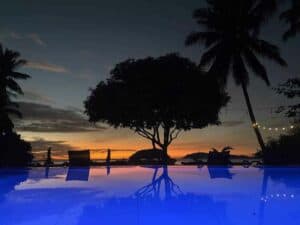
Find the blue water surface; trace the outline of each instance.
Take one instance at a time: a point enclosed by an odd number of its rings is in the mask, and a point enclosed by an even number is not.
[[[281,168],[272,167],[264,168],[220,167],[195,167],[170,166],[168,167],[124,167],[58,168],[6,169],[0,170],[0,225],[153,225],[157,224],[168,225],[274,225],[300,225],[300,167]]]

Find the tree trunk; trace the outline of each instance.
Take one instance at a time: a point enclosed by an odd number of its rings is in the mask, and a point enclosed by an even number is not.
[[[153,139],[152,141],[152,148],[155,149],[156,149],[155,141]]]
[[[258,140],[258,142],[260,146],[262,151],[266,150],[265,149],[265,146],[264,141],[261,134],[259,129],[257,125],[256,125],[257,123],[255,117],[250,100],[248,93],[247,88],[245,84],[242,84],[243,93],[245,98],[248,110],[252,124],[254,131]]]
[[[170,129],[167,127],[165,127],[164,130],[164,141],[162,151],[163,151],[164,161],[166,165],[168,161],[168,152],[169,138]]]

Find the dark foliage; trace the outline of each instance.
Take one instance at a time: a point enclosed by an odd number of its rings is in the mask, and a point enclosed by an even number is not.
[[[222,90],[214,79],[207,76],[193,63],[189,59],[180,57],[176,54],[170,54],[157,58],[148,57],[148,58],[137,60],[130,59],[117,65],[111,72],[111,77],[105,82],[100,82],[85,102],[86,112],[91,122],[103,122],[115,127],[121,127],[130,128],[143,137],[148,139],[152,142],[153,148],[158,147],[166,152],[167,148],[174,139],[177,138],[180,132],[196,128],[203,128],[209,125],[219,124],[219,112],[222,107],[226,105],[229,100],[228,95]]]
[[[207,164],[212,165],[226,165],[231,164],[230,159],[230,150],[234,149],[233,148],[229,146],[226,147],[225,147],[220,151],[216,150],[218,149],[213,148],[212,151],[210,151],[208,155]]]
[[[295,79],[290,79],[284,83],[279,85],[279,87],[274,89],[279,94],[283,95],[290,99],[295,99],[299,100],[300,96],[300,79],[298,78],[293,78]],[[290,118],[294,118],[296,120],[300,120],[300,103],[297,103],[297,104],[286,106],[282,106],[278,109],[278,113],[285,112],[285,115]]]
[[[290,8],[285,11],[280,15],[280,19],[282,20],[289,25],[289,27],[283,35],[283,39],[286,40],[297,35],[300,31],[300,0],[291,0],[291,3]]]
[[[129,158],[128,162],[129,164],[138,165],[160,165],[164,163],[164,155],[163,151],[155,149],[149,149],[147,150],[142,150],[138,151],[131,156]],[[168,164],[174,164],[176,160],[172,159],[171,158],[168,154],[167,156],[167,160]]]
[[[194,152],[196,153],[191,153],[184,156],[183,158],[186,159],[191,159],[195,161],[200,161],[198,160],[206,159],[208,157],[208,153],[200,152]]]
[[[296,127],[291,133],[286,135],[282,135],[276,140],[271,140],[267,143],[266,147],[266,151],[262,153],[263,158],[265,164],[300,164],[300,151],[299,153],[300,145],[300,127]]]
[[[21,139],[20,135],[10,132],[12,133],[1,133],[0,136],[0,166],[26,166],[32,161],[33,157],[31,153],[31,144]]]
[[[22,79],[27,79],[31,76],[16,71],[27,62],[23,59],[19,59],[20,55],[19,53],[8,49],[4,49],[0,43],[0,133],[5,132],[11,132],[14,126],[9,116],[12,114],[21,117],[21,113],[18,110],[18,104],[13,102],[12,99],[13,98],[24,93],[21,88],[15,80]]]

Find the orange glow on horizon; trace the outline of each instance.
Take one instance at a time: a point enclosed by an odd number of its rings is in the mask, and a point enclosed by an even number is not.
[[[38,159],[45,159],[47,148],[52,146],[52,155],[53,159],[61,160],[65,160],[68,158],[67,153],[68,150],[91,150],[91,158],[94,160],[106,158],[106,149],[112,149],[112,159],[122,159],[127,158],[135,152],[144,149],[151,149],[152,147],[151,143],[147,140],[133,133],[132,131],[124,129],[109,129],[102,132],[92,133],[47,133],[39,134],[38,139],[36,133],[24,132],[23,131],[22,136],[24,139],[33,143],[38,140],[46,141],[47,145],[37,145],[33,148],[34,156]],[[255,137],[251,137],[252,133],[252,130],[240,132],[238,136],[236,132],[225,135],[222,130],[209,128],[205,130],[185,132],[169,146],[168,152],[171,157],[176,158],[180,158],[188,154],[198,152],[209,152],[213,147],[220,150],[224,147],[230,145],[234,148],[231,152],[234,155],[248,155],[250,156],[256,153],[256,147],[257,145]],[[243,133],[243,137],[239,135]]]
[[[112,159],[126,159],[130,157],[133,153],[139,150],[146,149],[151,149],[151,146],[148,142],[143,145],[119,145],[115,142],[110,148],[112,151],[111,155]],[[169,146],[168,153],[172,158],[181,158],[188,154],[197,152],[201,152],[208,153],[212,147],[206,146],[208,147],[198,148],[196,146],[188,148],[184,148],[180,146],[176,146],[175,144]],[[91,156],[92,160],[101,160],[106,158],[106,150],[109,148],[103,148],[95,149],[95,145],[86,143],[78,147],[74,150],[82,150],[87,149],[91,151]],[[252,147],[248,148],[243,147],[234,149],[231,153],[234,155],[245,155],[252,156],[255,151]],[[53,159],[58,160],[66,160],[68,157],[66,152],[63,154],[59,154],[53,155]]]

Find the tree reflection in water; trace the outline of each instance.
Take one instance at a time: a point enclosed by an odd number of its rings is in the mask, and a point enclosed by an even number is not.
[[[152,180],[153,181],[149,184],[144,186],[135,192],[136,197],[141,199],[151,197],[158,199],[160,198],[160,195],[162,183],[164,183],[165,191],[165,196],[167,200],[173,196],[178,196],[179,194],[183,194],[178,185],[174,183],[172,179],[169,176],[168,169],[168,165],[163,165],[165,166],[158,166],[154,167],[154,172]],[[162,168],[162,172],[160,176],[158,176],[158,173],[160,168]]]

